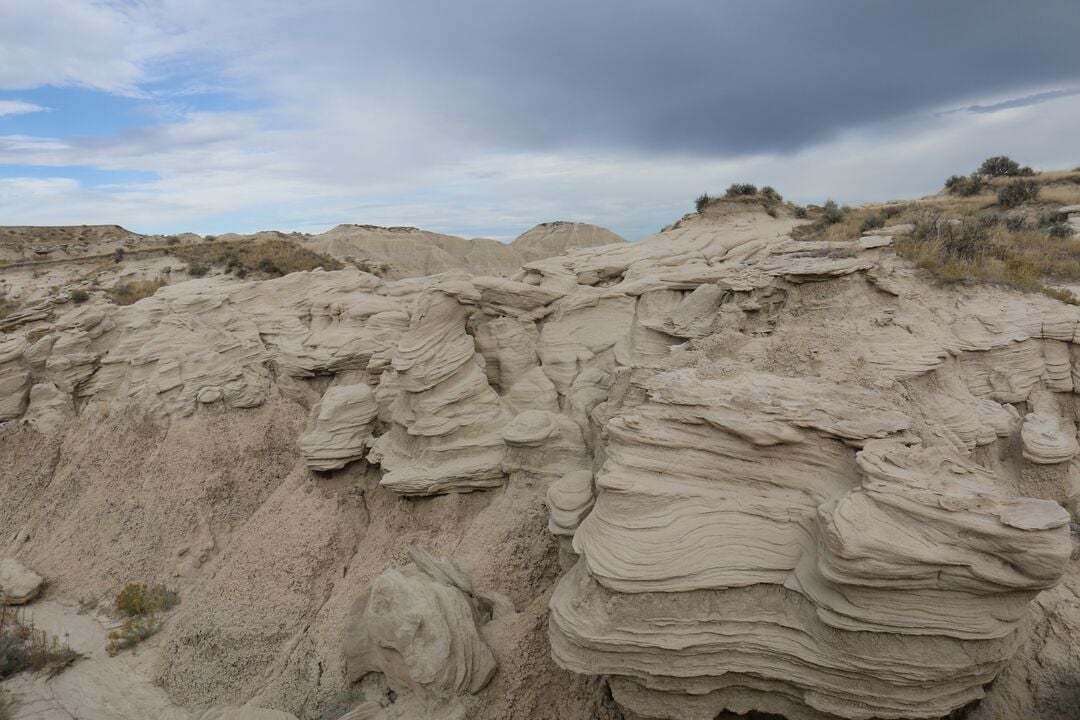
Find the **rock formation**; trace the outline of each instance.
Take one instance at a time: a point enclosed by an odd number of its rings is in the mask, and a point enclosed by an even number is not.
[[[23,605],[32,601],[38,594],[44,582],[43,578],[27,568],[15,559],[3,557],[0,561],[0,605]]]
[[[368,385],[360,384],[330,387],[318,403],[312,408],[306,430],[299,440],[300,447],[310,468],[323,471],[338,469],[363,456],[368,446],[378,408],[372,391]]]
[[[0,488],[0,518],[16,537],[7,551],[55,579],[59,592],[104,592],[123,574],[173,572],[187,595],[161,634],[157,678],[187,704],[281,708],[303,718],[323,715],[337,693],[365,690],[348,708],[354,717],[572,718],[602,712],[681,720],[755,711],[811,720],[939,717],[962,708],[983,720],[1024,693],[1050,693],[1049,671],[1029,661],[1076,622],[1080,578],[1066,509],[1080,510],[1077,392],[1080,375],[1080,308],[995,287],[938,287],[893,253],[892,238],[911,230],[892,226],[843,243],[799,242],[789,235],[794,219],[720,204],[632,245],[584,226],[541,225],[510,246],[522,269],[507,270],[493,246],[419,237],[419,231],[348,226],[304,241],[356,262],[345,270],[303,272],[261,282],[216,276],[172,284],[133,305],[46,303],[7,318],[0,345],[0,445],[11,460]],[[1054,672],[1080,668],[1080,654],[1063,643],[1052,657]],[[410,542],[432,547],[442,560],[414,549],[403,566]]]
[[[358,601],[353,627],[347,633],[345,649],[349,675],[356,681],[371,672],[383,672],[392,690],[401,693],[416,693],[432,704],[443,702],[455,695],[478,692],[489,682],[497,667],[493,653],[479,633],[478,625],[490,617],[490,608],[473,594],[471,583],[451,561],[437,559],[413,548],[414,562],[399,569],[388,569],[373,583],[367,596]]]
[[[389,279],[432,275],[449,270],[458,270],[480,275],[513,273],[525,262],[560,255],[571,249],[626,242],[622,237],[607,229],[583,223],[555,222],[538,225],[508,244],[488,239],[469,239],[427,231],[412,227],[387,227],[347,224],[338,226],[324,233],[304,238],[304,244],[319,252],[355,264],[361,269]]]
[[[402,338],[390,367],[398,393],[391,407],[392,427],[380,440],[374,456],[386,471],[381,483],[384,487],[409,496],[495,487],[503,482],[502,460],[506,448],[499,432],[506,419],[501,400],[487,382],[482,357],[476,353],[474,340],[464,331],[469,306],[478,303],[481,297],[475,287],[465,281],[444,281],[430,287],[417,299],[409,330]]]

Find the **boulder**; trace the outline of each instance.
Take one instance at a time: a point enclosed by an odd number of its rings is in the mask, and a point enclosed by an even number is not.
[[[44,582],[43,578],[24,566],[17,560],[10,558],[2,558],[0,562],[0,605],[22,605],[30,602],[38,596]]]
[[[394,692],[415,694],[433,701],[481,691],[496,671],[496,659],[479,632],[479,625],[490,612],[490,605],[479,600],[473,592],[468,578],[450,561],[413,551],[417,562],[385,571],[357,601],[345,643],[347,673],[353,682],[370,672],[382,672]]]

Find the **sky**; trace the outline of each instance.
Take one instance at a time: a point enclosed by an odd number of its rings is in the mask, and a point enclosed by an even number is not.
[[[721,193],[732,181],[771,185],[796,203],[836,201],[852,204],[930,194],[951,174],[971,172],[986,156],[1004,154],[1041,170],[1080,167],[1080,1],[1068,0],[505,0],[0,0],[0,225],[118,224],[145,233],[252,231],[273,228],[317,233],[343,222],[415,226],[470,237],[512,238],[540,221],[571,220],[600,224],[636,240],[688,213],[700,192]]]

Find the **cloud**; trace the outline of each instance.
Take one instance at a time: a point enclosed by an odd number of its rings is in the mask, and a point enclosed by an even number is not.
[[[944,111],[940,114],[948,114],[960,112],[965,112],[982,114],[993,113],[1005,110],[1032,106],[1059,98],[1072,96],[1080,94],[1080,89],[1059,89],[1034,93],[986,104],[976,104]]]
[[[139,51],[141,31],[132,12],[122,3],[84,2],[80,0],[36,0],[32,2],[0,2],[0,90],[22,90],[47,85],[71,85],[95,88],[116,92],[135,92],[138,82],[145,76],[140,64],[145,59]]]
[[[1025,164],[1056,166],[1080,159],[1079,141],[1069,121],[1080,113],[1074,88],[1080,79],[1080,56],[1071,49],[1080,30],[1080,7],[1072,0],[1042,0],[1022,5],[1004,0],[915,0],[899,3],[698,0],[508,3],[495,0],[407,0],[398,3],[172,0],[110,1],[41,0],[21,8],[0,4],[0,89],[73,85],[152,101],[133,111],[140,121],[89,138],[75,125],[0,137],[0,163],[65,177],[75,167],[147,174],[153,179],[92,186],[62,186],[30,203],[11,199],[33,186],[11,186],[0,211],[23,222],[118,222],[146,231],[289,229],[317,230],[345,221],[422,225],[444,231],[509,238],[536,222],[558,218],[594,221],[638,238],[677,218],[701,191],[719,192],[733,180],[772,184],[797,200],[858,202],[934,191],[945,176],[973,168],[986,155],[1008,153]]]
[[[48,108],[33,103],[17,100],[0,100],[0,118],[7,116],[37,112],[46,111]]]

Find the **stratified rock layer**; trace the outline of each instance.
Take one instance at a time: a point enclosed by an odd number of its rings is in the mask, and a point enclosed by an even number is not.
[[[368,446],[378,409],[372,390],[365,383],[330,387],[320,401],[312,408],[307,427],[299,442],[308,466],[314,470],[327,471],[341,468],[350,462],[362,458]]]
[[[596,505],[573,537],[580,562],[560,583],[551,602],[551,642],[556,661],[574,671],[615,675],[615,698],[648,717],[712,717],[724,710],[762,710],[792,717],[937,717],[978,698],[1009,657],[1014,633],[1035,593],[1056,584],[1069,557],[1068,514],[1053,502],[1012,498],[995,488],[991,474],[951,450],[912,446],[911,420],[870,391],[809,379],[744,373],[731,380],[707,380],[685,370],[658,374],[636,382],[647,399],[626,405],[608,421],[607,461],[597,478]]]
[[[375,580],[367,594],[358,601],[353,625],[345,639],[349,675],[354,681],[373,671],[384,673],[391,688],[400,693],[412,692],[434,702],[461,694],[478,692],[488,683],[497,668],[494,655],[479,634],[478,622],[482,621],[480,605],[471,593],[471,583],[451,561],[437,559],[414,550],[415,562],[402,568],[388,570]]]
[[[723,711],[764,711],[799,719],[939,717],[982,697],[988,684],[1045,688],[1048,670],[1029,661],[1076,615],[1065,506],[1080,500],[1076,392],[1080,387],[1080,310],[1048,298],[983,287],[939,288],[893,254],[889,230],[840,243],[795,242],[789,218],[749,212],[745,203],[715,203],[649,239],[628,245],[582,227],[553,226],[531,231],[519,246],[589,245],[531,261],[510,277],[498,277],[497,247],[437,240],[467,260],[441,267],[435,252],[405,258],[441,275],[387,280],[415,273],[355,256],[356,267],[248,283],[220,276],[173,284],[130,306],[116,308],[97,296],[77,308],[60,297],[27,304],[0,325],[0,442],[12,459],[0,506],[12,551],[65,588],[95,588],[130,571],[172,569],[187,587],[180,619],[162,629],[159,676],[184,703],[232,703],[238,698],[314,718],[358,675],[384,673],[395,689],[360,707],[381,717],[572,717],[588,714],[583,682],[547,664],[601,677],[630,716],[712,720]],[[389,251],[412,229],[339,228],[323,238],[345,253],[357,236]],[[486,590],[481,596],[455,564],[412,550],[413,565],[399,569],[403,544],[418,540],[456,558]],[[489,494],[413,499],[489,489]],[[332,478],[307,472],[344,468]],[[1033,605],[1038,632],[1025,626]],[[67,516],[96,519],[73,527]]]

